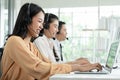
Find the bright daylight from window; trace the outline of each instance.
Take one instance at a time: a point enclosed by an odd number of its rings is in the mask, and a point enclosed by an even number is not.
[[[100,62],[104,63],[106,60],[105,55],[106,57],[108,48],[110,42],[113,41],[113,36],[114,38],[114,40],[118,38],[118,33],[116,32],[115,34],[115,32],[119,26],[118,26],[120,22],[120,6],[101,6],[100,8],[96,7],[87,7],[69,8],[59,8],[61,9],[55,8],[50,9],[46,9],[45,8],[46,12],[51,12],[59,16],[60,20],[65,21],[67,25],[67,29],[69,40],[64,41],[62,45],[63,45],[63,51],[65,58],[67,61],[75,59],[81,57],[85,57],[94,62]],[[111,28],[112,27],[114,28]]]

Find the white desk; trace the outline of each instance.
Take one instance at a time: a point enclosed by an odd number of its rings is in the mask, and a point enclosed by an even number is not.
[[[52,78],[51,76],[49,80],[120,80],[120,68],[116,69],[113,69],[112,73],[108,74],[57,74],[52,76]]]

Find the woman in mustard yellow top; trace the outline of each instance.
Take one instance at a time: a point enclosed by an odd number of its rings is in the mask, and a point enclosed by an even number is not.
[[[21,8],[17,19],[15,25],[13,32],[9,38],[8,39],[4,48],[4,50],[2,58],[2,73],[1,80],[36,80],[34,79],[41,80],[48,80],[51,75],[62,73],[68,73],[72,71],[88,71],[94,69],[101,70],[101,65],[97,63],[94,64],[80,65],[76,63],[77,64],[54,64],[52,63],[46,58],[41,54],[40,53],[34,45],[35,44],[31,43],[31,38],[33,37],[37,37],[39,33],[43,27],[44,15],[45,14],[42,8],[36,5],[37,4],[29,3],[25,3]]]

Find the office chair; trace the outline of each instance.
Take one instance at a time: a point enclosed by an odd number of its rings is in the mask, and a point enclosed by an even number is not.
[[[0,77],[2,75],[1,68],[1,60],[3,52],[3,48],[0,48]]]
[[[0,60],[1,60],[3,52],[3,48],[0,48]]]

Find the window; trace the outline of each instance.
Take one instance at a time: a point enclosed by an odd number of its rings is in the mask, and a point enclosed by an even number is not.
[[[6,36],[8,33],[8,0],[0,0],[1,3],[0,8],[0,27],[1,25],[0,30],[0,47],[3,47],[5,40]]]
[[[69,8],[59,8],[45,9],[46,11],[47,12],[56,14],[60,19],[61,20],[66,22],[67,24],[67,29],[69,40],[64,41],[62,45],[63,45],[63,51],[64,57],[65,57],[67,61],[73,60],[80,57],[85,57],[94,62],[100,62],[104,63],[106,60],[107,53],[108,47],[111,41],[115,40],[116,39],[112,37],[115,37],[117,33],[117,39],[119,38],[118,31],[116,34],[116,30],[118,29],[120,22],[120,10],[119,12],[120,6],[100,6],[100,7],[99,11],[97,6],[95,7],[87,7]]]
[[[16,1],[12,0],[0,0],[0,47],[3,47],[7,37],[8,37],[8,34],[11,34],[14,23],[14,10],[15,12],[14,7],[14,2]]]

